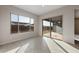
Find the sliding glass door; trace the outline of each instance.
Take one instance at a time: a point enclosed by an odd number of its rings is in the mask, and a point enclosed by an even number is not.
[[[63,40],[63,34],[62,21],[62,16],[56,16],[58,17],[54,17],[49,19],[43,19],[42,23],[43,21],[43,25],[42,30],[43,36],[50,37],[56,39]]]
[[[48,19],[44,19],[42,23],[43,23],[42,29],[43,28],[42,30],[43,36],[50,37],[50,28],[51,30],[50,25],[50,20]]]
[[[60,39],[58,40],[63,40],[63,34],[62,21],[62,16],[59,16],[52,18],[51,23],[51,38]]]

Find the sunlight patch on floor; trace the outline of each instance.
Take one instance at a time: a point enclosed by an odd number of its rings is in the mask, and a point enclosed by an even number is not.
[[[73,47],[67,43],[62,41],[56,40],[54,40],[66,50],[70,53],[79,53],[79,50]]]
[[[51,35],[51,37],[56,39],[63,40],[63,35],[55,32],[52,32]],[[46,33],[45,32],[44,36],[50,37],[50,32]]]
[[[50,53],[65,53],[53,40],[49,38],[45,37],[42,38],[46,41],[46,42],[48,46],[50,51],[52,52]]]
[[[28,43],[24,45],[16,52],[20,53],[24,53],[26,49],[27,49],[30,44]]]

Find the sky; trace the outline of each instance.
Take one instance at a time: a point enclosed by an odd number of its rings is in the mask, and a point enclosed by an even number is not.
[[[43,21],[43,26],[50,26],[50,23],[51,22],[45,21]],[[53,23],[51,23],[52,27],[53,25]]]
[[[19,22],[26,23],[34,24],[32,23],[34,23],[34,19],[29,17],[19,16]],[[11,14],[11,21],[18,22],[18,16],[13,14]]]

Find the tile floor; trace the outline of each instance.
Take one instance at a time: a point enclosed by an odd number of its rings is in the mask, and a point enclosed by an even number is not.
[[[79,50],[66,43],[62,41],[57,40],[48,38],[46,37],[35,37],[33,38],[22,40],[15,42],[3,45],[0,46],[0,53],[64,53],[68,52],[73,53],[78,53],[79,51]],[[66,51],[65,52],[65,50],[66,50]]]
[[[29,39],[28,39],[15,42],[7,44],[0,46],[0,53],[50,53],[50,51],[47,45],[43,39],[41,38],[43,37],[37,37]]]

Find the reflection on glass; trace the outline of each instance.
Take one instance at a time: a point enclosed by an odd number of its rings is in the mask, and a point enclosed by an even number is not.
[[[62,16],[60,16],[52,18],[51,23],[51,38],[53,38],[63,40],[63,36],[62,33],[63,35],[62,23]],[[53,22],[53,27],[52,25]]]

